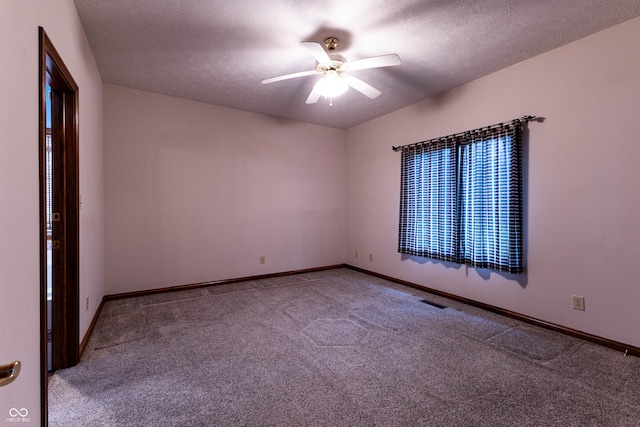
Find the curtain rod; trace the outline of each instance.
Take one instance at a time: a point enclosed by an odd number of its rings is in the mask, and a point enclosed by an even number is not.
[[[504,122],[471,130],[458,133],[442,137],[435,138],[428,140],[405,145],[401,146],[392,146],[393,151],[397,152],[404,148],[413,146],[418,145],[427,144],[447,138],[451,138],[463,136],[469,133],[495,129],[517,121],[522,122],[535,121],[541,119],[536,116],[524,116],[513,120],[509,122]]]

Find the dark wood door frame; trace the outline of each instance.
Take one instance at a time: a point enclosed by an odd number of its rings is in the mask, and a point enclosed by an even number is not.
[[[58,219],[53,222],[52,240],[55,244],[53,251],[54,278],[52,315],[53,319],[53,370],[77,365],[79,358],[79,199],[78,158],[78,87],[43,28],[39,27],[40,122],[39,142],[40,164],[40,254],[41,340],[41,399],[43,426],[47,421],[47,380],[48,376],[47,345],[47,256],[46,249],[47,241],[46,218],[46,172],[45,167],[46,145],[46,108],[47,84],[51,89],[51,124],[52,154],[55,166],[54,171],[53,209]]]

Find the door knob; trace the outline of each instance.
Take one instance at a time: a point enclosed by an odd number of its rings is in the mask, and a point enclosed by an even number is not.
[[[0,387],[8,385],[16,379],[20,372],[21,365],[20,361],[15,361],[9,364],[0,366]]]

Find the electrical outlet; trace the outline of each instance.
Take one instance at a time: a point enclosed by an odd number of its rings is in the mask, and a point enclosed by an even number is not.
[[[358,251],[355,251],[355,258],[358,258]]]
[[[373,254],[369,254],[369,261],[373,261]]]
[[[89,309],[89,297],[86,297],[86,306],[85,311],[88,311]]]
[[[264,256],[260,256],[260,264],[265,264],[266,262],[266,257]]]
[[[573,295],[573,309],[583,311],[585,311],[585,298],[582,296]]]

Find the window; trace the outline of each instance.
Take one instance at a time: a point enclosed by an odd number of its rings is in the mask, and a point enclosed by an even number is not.
[[[476,267],[516,273],[523,272],[522,162],[521,157],[521,139],[523,124],[534,117],[526,117],[507,124],[502,124],[397,148],[402,151],[399,241],[398,252],[407,254],[466,264]]]

